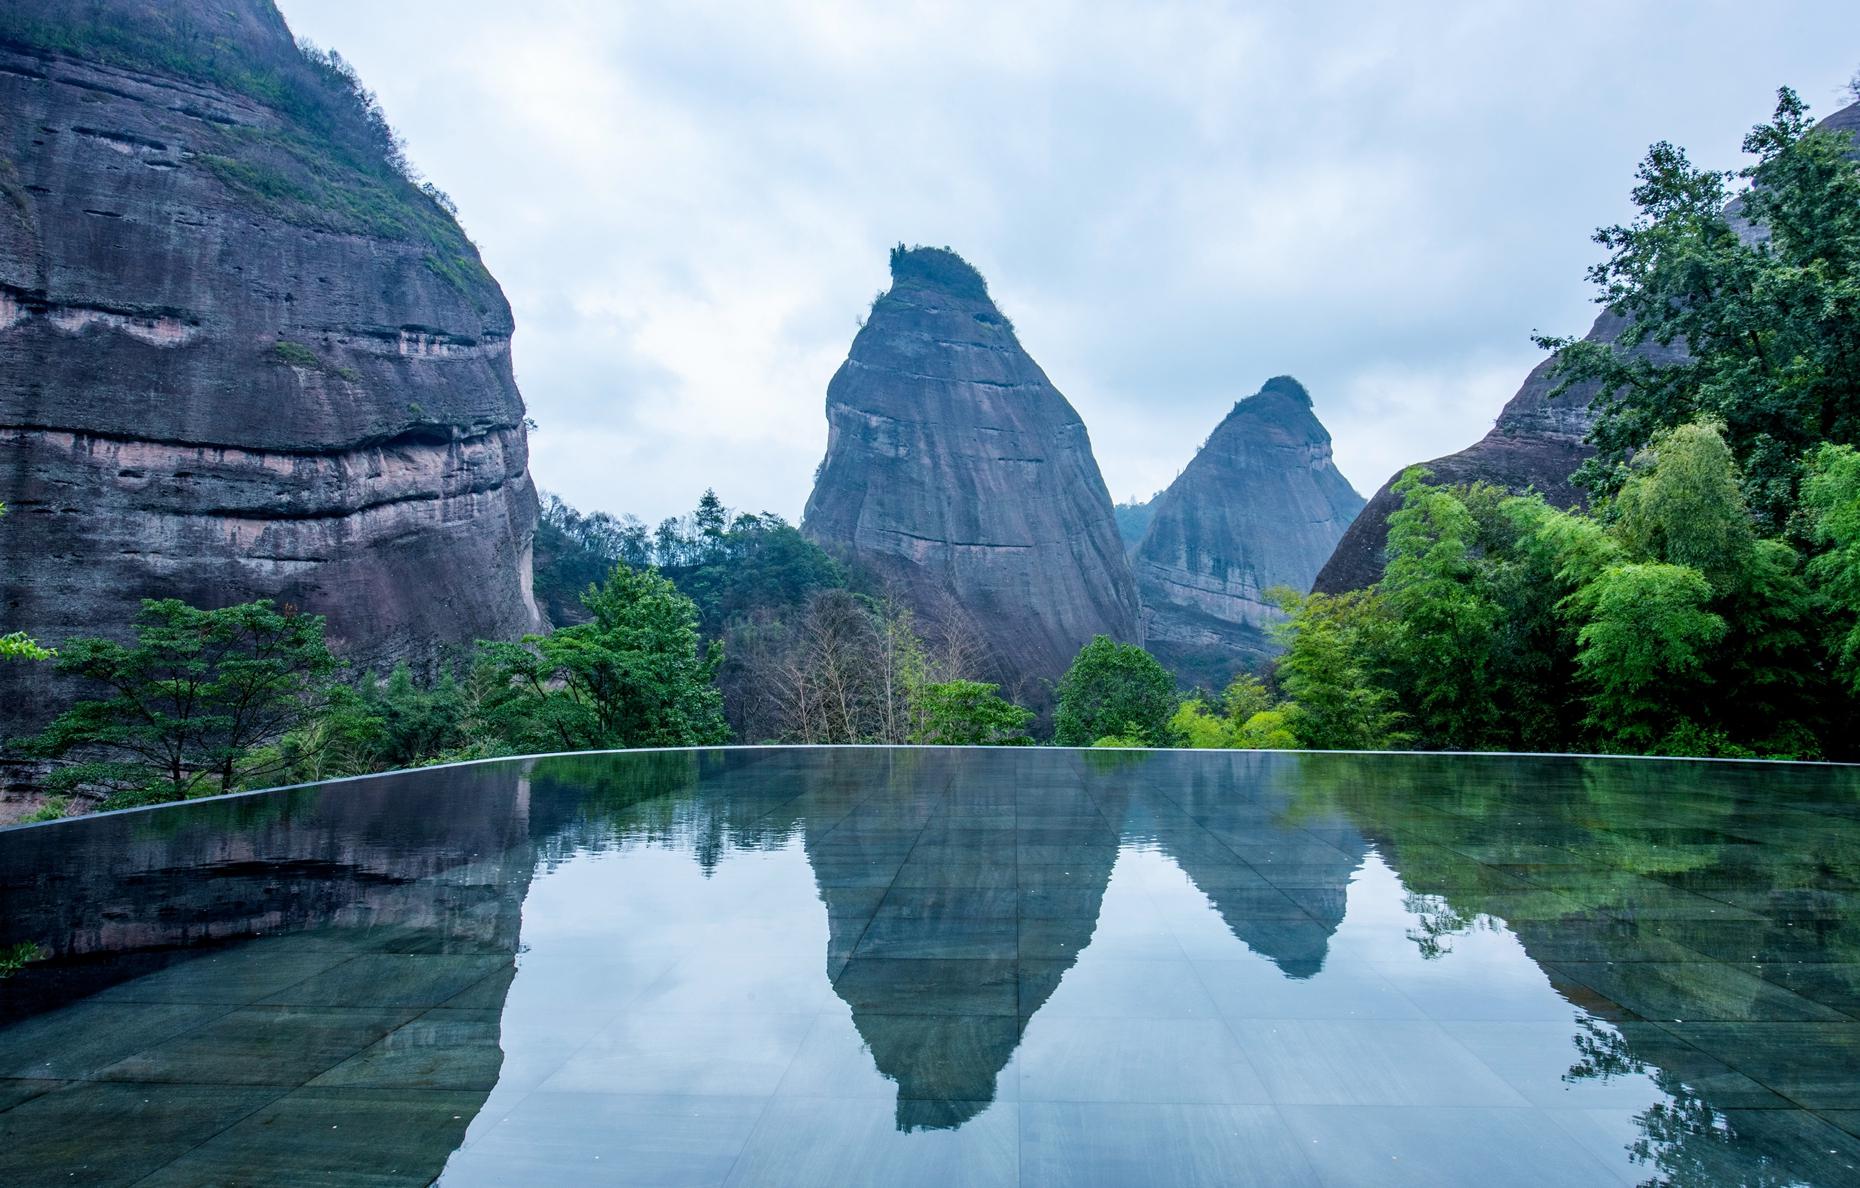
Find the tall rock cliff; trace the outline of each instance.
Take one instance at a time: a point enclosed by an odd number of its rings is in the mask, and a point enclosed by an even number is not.
[[[1557,385],[1554,356],[1540,363],[1501,411],[1491,432],[1466,450],[1424,463],[1441,483],[1487,482],[1517,492],[1534,488],[1555,506],[1572,507],[1584,504],[1586,495],[1570,482],[1571,475],[1593,452],[1586,439],[1594,420],[1589,404],[1600,393],[1597,384],[1577,384],[1559,396],[1550,395]],[[1316,579],[1315,590],[1336,593],[1367,587],[1381,578],[1388,532],[1388,517],[1400,506],[1391,489],[1399,474],[1384,483],[1348,531]],[[1614,342],[1626,327],[1623,319],[1605,308],[1586,336],[1589,341]],[[1860,102],[1830,115],[1820,127],[1860,133]],[[1677,360],[1683,350],[1644,342],[1637,350],[1653,358]],[[1742,224],[1739,232],[1751,236],[1762,235],[1761,229]]]
[[[1057,680],[1080,647],[1096,633],[1137,639],[1137,600],[1106,490],[1080,417],[1023,349],[975,270],[948,249],[920,248],[893,251],[891,288],[880,296],[827,391],[828,447],[804,516],[803,530],[826,548],[895,590],[933,624],[957,615],[973,626],[991,657],[991,677],[1036,706],[1051,700],[1042,682]]]
[[[217,606],[265,595],[328,616],[332,642],[360,661],[430,660],[443,646],[537,627],[528,562],[535,514],[521,399],[511,374],[511,310],[443,201],[405,178],[391,132],[341,60],[301,52],[270,0],[15,0],[0,12],[0,495],[12,512],[0,525],[0,625],[30,630],[50,645],[73,633],[122,632],[142,596],[173,596]],[[28,725],[48,693],[46,666],[11,665],[0,674],[1,731]]]
[[[1219,688],[1249,662],[1271,651],[1265,628],[1278,614],[1264,593],[1277,585],[1305,591],[1365,502],[1333,464],[1330,435],[1314,414],[1309,394],[1294,378],[1282,376],[1269,380],[1258,393],[1238,402],[1171,486],[1154,503],[1153,519],[1131,558],[1144,613],[1146,646],[1183,678]]]

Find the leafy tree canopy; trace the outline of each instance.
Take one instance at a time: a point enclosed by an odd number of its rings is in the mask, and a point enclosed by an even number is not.
[[[588,588],[582,600],[593,621],[515,642],[482,642],[480,663],[494,692],[488,710],[504,735],[520,747],[573,750],[615,747],[704,745],[727,741],[729,733],[713,678],[722,658],[721,644],[700,642],[695,605],[657,572],[616,566],[604,584]]]
[[[1100,634],[1082,649],[1058,683],[1054,739],[1060,746],[1087,746],[1110,735],[1141,740],[1137,745],[1167,745],[1172,737],[1170,720],[1178,707],[1174,679],[1156,659],[1136,645],[1118,643]]]
[[[1025,745],[1033,742],[1025,730],[1034,717],[1032,712],[1001,697],[995,684],[958,679],[922,685],[916,692],[914,699],[921,723],[913,741],[939,745]]]
[[[1860,445],[1860,173],[1849,134],[1815,129],[1799,96],[1783,87],[1771,120],[1753,129],[1742,145],[1756,162],[1734,173],[1697,168],[1679,147],[1656,143],[1640,167],[1633,198],[1640,212],[1630,223],[1602,228],[1595,237],[1610,257],[1590,270],[1603,304],[1630,319],[1617,344],[1544,337],[1541,345],[1558,350],[1563,383],[1595,382],[1602,393],[1592,439],[1600,451],[1578,476],[1598,494],[1613,495],[1629,480],[1631,458],[1660,432],[1703,419],[1715,421],[1742,472],[1742,487],[1760,525],[1772,533],[1790,526],[1808,452],[1822,443]],[[1749,182],[1733,206],[1731,181]],[[1654,345],[1683,352],[1643,350]]]
[[[80,761],[53,774],[54,788],[98,785],[115,790],[118,805],[181,798],[247,788],[285,770],[287,759],[268,747],[325,705],[336,662],[324,643],[324,620],[259,601],[216,610],[200,610],[174,599],[145,600],[134,624],[135,641],[128,645],[97,637],[67,640],[57,659],[58,671],[93,683],[100,695],[77,702],[47,726],[34,748],[54,758],[75,753]]]

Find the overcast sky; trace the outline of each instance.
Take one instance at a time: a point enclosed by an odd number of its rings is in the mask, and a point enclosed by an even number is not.
[[[825,444],[824,393],[899,241],[953,246],[981,269],[1025,346],[1084,417],[1113,497],[1145,496],[1166,485],[1234,402],[1281,372],[1306,382],[1346,475],[1366,496],[1398,467],[1475,441],[1537,360],[1531,331],[1583,332],[1594,315],[1582,270],[1596,258],[1592,227],[1626,217],[1633,169],[1651,141],[1670,138],[1704,164],[1736,166],[1742,132],[1769,113],[1776,85],[1793,84],[1825,116],[1860,66],[1860,4],[1810,3],[1315,4],[912,2],[863,3],[546,0],[280,0],[294,30],[354,61],[427,175],[448,192],[516,311],[516,374],[535,420],[533,475],[577,505],[656,518],[688,509],[709,485],[731,506],[798,517]]]

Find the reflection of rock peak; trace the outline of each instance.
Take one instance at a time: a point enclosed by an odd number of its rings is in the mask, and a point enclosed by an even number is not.
[[[999,752],[925,753],[904,777],[903,810],[873,810],[869,818],[800,816],[806,850],[829,921],[827,968],[879,1073],[897,1084],[897,1124],[903,1130],[958,1127],[996,1100],[998,1083],[1031,1021],[1088,954],[1119,855],[1130,844],[1151,845],[1173,859],[1237,940],[1296,980],[1321,970],[1330,939],[1344,915],[1348,885],[1368,846],[1339,818],[1292,826],[1281,823],[1289,801],[1275,787],[1235,789],[1261,757],[1234,757],[1229,764],[1162,754],[1138,757],[1129,770],[1080,770],[1081,792],[1054,791],[1014,770],[1023,757]],[[844,978],[852,965],[889,966],[902,985],[872,996],[868,967]],[[1007,825],[949,810],[977,802],[993,806]],[[991,873],[1005,867],[1016,877],[1005,885]],[[989,996],[990,983],[1007,983],[1004,996]],[[950,879],[949,887],[912,886],[938,882],[938,870]],[[935,872],[917,859],[932,854]]]

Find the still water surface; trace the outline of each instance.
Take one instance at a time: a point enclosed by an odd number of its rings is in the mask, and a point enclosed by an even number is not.
[[[1844,768],[1534,758],[972,750],[773,749],[550,758],[442,769],[0,832],[0,947],[31,940],[52,955],[0,984],[0,1183],[886,1184],[1860,1184],[1860,773]]]

